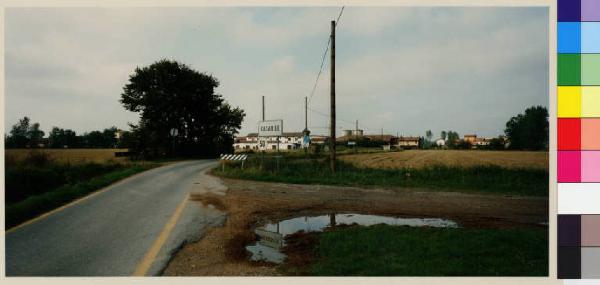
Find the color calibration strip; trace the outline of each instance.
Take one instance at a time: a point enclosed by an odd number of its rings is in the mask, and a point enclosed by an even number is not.
[[[558,0],[557,49],[557,77],[558,85],[557,90],[558,170],[558,279],[600,278],[600,163],[600,0]]]

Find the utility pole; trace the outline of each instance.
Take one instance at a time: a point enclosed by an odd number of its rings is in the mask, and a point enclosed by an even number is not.
[[[305,130],[308,130],[307,125],[307,97],[305,97]]]
[[[307,110],[308,108],[307,97],[305,97],[305,128],[303,131],[302,145],[306,156],[310,142],[310,139],[309,134],[310,136],[310,131],[308,130],[307,117]]]
[[[336,169],[336,141],[335,134],[336,130],[335,95],[335,34],[336,22],[331,20],[331,62],[330,66],[331,70],[330,83],[330,143],[330,167],[332,172],[335,173]]]
[[[358,120],[356,120],[355,131],[355,139],[354,152],[357,153],[358,141]]]
[[[262,96],[262,121],[265,121],[265,98],[266,97]]]

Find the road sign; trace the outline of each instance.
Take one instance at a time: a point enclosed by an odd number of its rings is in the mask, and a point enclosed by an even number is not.
[[[261,137],[278,137],[283,135],[283,120],[269,120],[265,121],[260,121],[258,124],[258,136]]]
[[[356,145],[356,142],[352,141],[348,141],[348,143],[346,143],[350,146],[352,146]]]
[[[310,144],[310,136],[308,135],[304,135],[303,138],[303,147],[308,147]]]
[[[258,242],[262,244],[263,245],[277,249],[281,248],[283,245],[283,235],[279,233],[275,232],[268,231],[264,229],[260,228],[256,228],[258,229],[255,229],[255,234],[257,234],[260,238]]]

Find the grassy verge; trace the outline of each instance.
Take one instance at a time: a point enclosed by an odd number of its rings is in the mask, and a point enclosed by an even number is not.
[[[348,163],[338,161],[338,168],[335,174],[331,174],[326,160],[317,158],[280,158],[278,164],[276,159],[268,158],[253,157],[248,159],[243,170],[238,166],[230,165],[226,166],[224,172],[220,167],[213,170],[213,174],[230,178],[264,181],[303,184],[320,184],[354,186],[414,187],[423,187],[448,191],[456,191],[477,192],[531,196],[548,196],[548,171],[543,169],[515,168],[506,168],[494,166],[461,167],[437,166],[415,169],[406,168],[402,169],[384,169],[362,168],[356,167]]]
[[[111,184],[117,181],[137,173],[138,173],[160,165],[155,163],[148,163],[144,164],[133,164],[86,180],[75,182],[72,184],[65,184],[49,191],[35,195],[32,195],[20,201],[6,205],[6,227],[7,229],[67,203]]]
[[[315,261],[302,270],[302,274],[321,276],[548,276],[548,229],[468,229],[460,228],[454,229],[398,227],[379,225],[370,227],[353,227],[334,230],[320,234],[315,249]]]

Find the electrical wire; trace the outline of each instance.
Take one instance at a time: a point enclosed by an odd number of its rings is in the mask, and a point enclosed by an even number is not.
[[[308,100],[309,105],[315,93],[320,77],[322,73],[327,53],[328,53],[331,41],[331,35],[330,35],[327,42],[326,46],[325,51],[323,54],[321,63],[315,82],[311,91],[311,93]],[[340,19],[343,13],[345,6],[342,6],[342,7],[338,16],[337,19],[335,26],[337,28]]]

